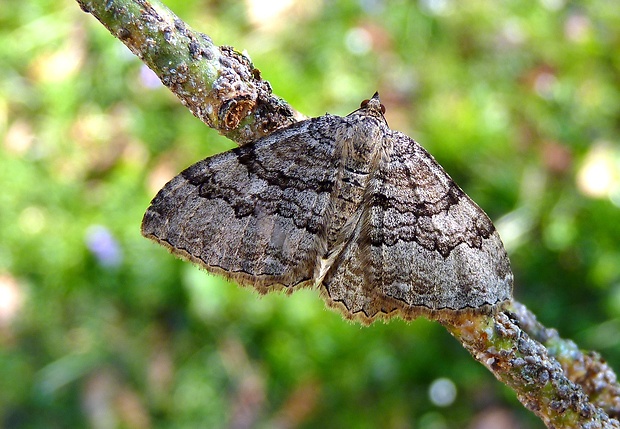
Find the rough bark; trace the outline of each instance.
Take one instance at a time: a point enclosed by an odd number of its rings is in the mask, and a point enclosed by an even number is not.
[[[101,1],[77,0],[80,7],[97,18],[112,34],[120,40],[151,69],[158,75],[164,85],[170,89],[192,113],[206,124],[241,145],[257,138],[270,134],[278,128],[289,125],[302,117],[286,103],[273,95],[269,82],[262,79],[259,70],[255,68],[249,58],[228,46],[216,46],[208,36],[192,29],[158,1],[132,0],[115,0]]]

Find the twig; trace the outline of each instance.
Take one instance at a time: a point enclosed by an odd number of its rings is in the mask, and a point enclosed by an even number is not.
[[[507,310],[490,316],[466,314],[443,324],[453,336],[458,339],[474,358],[483,364],[501,381],[513,389],[522,403],[539,417],[550,428],[620,428],[620,423],[606,413],[617,416],[618,388],[614,372],[597,358],[585,359],[572,341],[559,338],[556,331],[545,328],[537,322],[535,316],[519,303],[515,302]],[[550,350],[532,336],[554,346]],[[597,399],[590,402],[589,395],[595,394]],[[581,366],[588,370],[578,371]]]
[[[263,80],[248,58],[229,47],[216,47],[208,36],[194,31],[157,0],[77,0],[84,11],[91,13],[148,65],[194,114],[208,125],[241,145],[295,122],[302,117],[283,101],[272,95],[269,83]],[[442,323],[463,346],[501,381],[511,387],[525,406],[539,416],[549,428],[620,428],[620,423],[614,418],[620,416],[620,389],[615,374],[596,353],[583,354],[572,341],[561,339],[555,330],[544,328],[521,303],[514,302],[507,310],[491,315],[462,314]]]
[[[620,389],[615,372],[611,369],[598,353],[594,352],[583,353],[573,341],[560,338],[556,330],[547,328],[538,322],[535,316],[522,304],[514,302],[513,309],[520,326],[526,332],[535,340],[545,345],[550,355],[560,362],[567,377],[572,381],[580,385],[593,404],[603,409],[611,416],[616,418],[620,417]]]
[[[269,83],[261,79],[259,70],[255,68],[248,57],[227,46],[218,47],[204,34],[194,31],[157,0],[76,0],[83,10],[94,15],[112,34],[120,40],[151,69],[158,75],[164,85],[170,89],[192,113],[206,124],[241,145],[262,136],[272,133],[275,129],[292,124],[302,117],[285,102],[272,94]]]

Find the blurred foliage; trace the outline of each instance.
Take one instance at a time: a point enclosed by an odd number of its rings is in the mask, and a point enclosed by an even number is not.
[[[377,323],[365,329],[324,308],[315,290],[261,297],[183,263],[139,235],[140,219],[151,198],[164,182],[195,161],[234,146],[193,117],[120,42],[73,2],[35,1],[0,3],[0,363],[0,426],[7,428],[124,427],[295,428],[381,428],[543,427],[493,376],[477,363],[438,325],[428,321]],[[419,140],[496,222],[510,254],[516,279],[514,294],[546,323],[585,348],[601,351],[613,367],[620,369],[620,11],[613,1],[457,2],[453,0],[263,1],[168,0],[167,5],[191,25],[216,41],[246,51],[277,93],[310,117],[330,113],[346,115],[379,89],[391,126]],[[439,404],[429,388],[455,386],[456,398]]]

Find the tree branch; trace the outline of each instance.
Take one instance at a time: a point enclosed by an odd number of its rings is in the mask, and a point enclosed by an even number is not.
[[[303,118],[285,102],[272,95],[269,83],[263,80],[248,58],[229,47],[216,47],[209,37],[190,28],[157,0],[77,0],[83,10],[92,14],[116,37],[124,43],[154,71],[165,85],[204,123],[241,145]],[[511,387],[525,406],[536,414],[551,428],[620,428],[620,386],[612,369],[595,353],[582,353],[572,341],[561,339],[555,330],[546,328],[520,303],[514,302],[507,310],[491,315],[462,314],[441,323],[479,361],[501,381]]]
[[[620,428],[620,422],[614,418],[618,416],[619,387],[614,372],[595,354],[584,355],[571,340],[562,340],[555,330],[543,327],[525,306],[514,301],[507,310],[491,316],[464,314],[443,323],[446,328],[471,353],[473,357],[484,365],[501,381],[513,389],[522,403],[539,417],[550,428]]]
[[[275,130],[293,123],[302,117],[284,101],[272,95],[271,85],[260,77],[260,71],[254,67],[249,58],[229,47],[214,45],[209,37],[190,28],[159,1],[133,0],[76,0],[81,8],[94,16],[116,37],[120,40],[151,69],[158,75],[164,85],[170,89],[192,113],[206,124],[241,145],[271,133]]]

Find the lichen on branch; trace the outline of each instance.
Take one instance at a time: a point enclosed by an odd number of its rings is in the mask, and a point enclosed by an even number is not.
[[[164,85],[168,87],[192,113],[210,127],[241,145],[271,133],[277,129],[294,123],[300,116],[284,101],[273,95],[270,84],[261,78],[259,70],[255,68],[248,57],[227,46],[216,46],[208,36],[192,29],[159,1],[131,0],[111,0],[105,1],[77,0],[82,9],[96,17],[112,34],[120,40],[151,69],[156,73]]]
[[[544,328],[522,304],[514,301],[511,307],[494,315],[466,315],[443,324],[453,336],[460,341],[473,357],[484,365],[501,381],[513,389],[522,403],[539,417],[549,428],[620,428],[617,416],[618,386],[612,371],[600,361],[590,360],[591,372],[582,372],[579,377],[574,377],[575,372],[570,370],[585,356],[575,348],[573,341],[560,339],[554,330]],[[573,350],[571,359],[562,353],[560,360],[557,352],[561,347],[549,350],[534,337],[564,345]],[[610,382],[598,384],[598,397],[604,397],[609,402],[591,401],[593,381],[602,378]],[[526,332],[529,327],[531,335]]]

